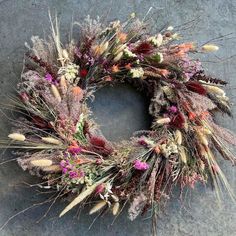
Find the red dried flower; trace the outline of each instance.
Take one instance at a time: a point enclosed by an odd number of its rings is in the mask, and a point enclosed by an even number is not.
[[[183,113],[179,112],[178,114],[174,116],[171,120],[170,125],[175,127],[179,129],[184,128],[185,121],[185,117]]]
[[[81,69],[80,72],[80,76],[83,78],[87,76],[88,72],[86,69]]]
[[[153,47],[151,43],[147,42],[143,42],[141,43],[134,49],[134,53],[139,54],[149,54],[153,51]]]
[[[95,146],[98,147],[105,147],[106,142],[104,141],[105,140],[97,136],[92,136],[90,139],[90,143]]]
[[[207,93],[206,89],[198,82],[194,81],[189,81],[185,83],[186,86],[188,90],[193,91],[191,92],[195,92],[202,95],[206,95]]]

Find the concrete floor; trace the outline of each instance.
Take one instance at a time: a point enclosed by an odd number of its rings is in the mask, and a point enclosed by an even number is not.
[[[221,50],[215,55],[203,57],[210,74],[223,78],[230,82],[232,88],[227,90],[229,95],[234,100],[234,90],[236,83],[235,76],[236,72],[234,58],[229,59],[236,51],[235,27],[236,21],[236,0],[158,0],[120,0],[116,1],[106,0],[29,0],[0,0],[0,95],[1,103],[6,101],[6,95],[13,91],[20,74],[22,66],[22,57],[25,50],[23,42],[30,41],[31,35],[47,35],[49,31],[48,9],[56,10],[61,17],[61,29],[65,38],[72,16],[77,20],[88,14],[92,16],[100,15],[108,19],[121,19],[135,11],[142,17],[152,5],[155,13],[152,18],[158,29],[166,23],[175,25],[179,25],[195,19],[191,29],[187,29],[185,33],[188,40],[195,40],[203,43],[210,39],[233,32],[233,39],[220,41]],[[160,217],[158,227],[158,236],[236,236],[236,204],[231,201],[227,195],[223,194],[223,202],[221,207],[217,206],[213,191],[208,187],[199,186],[192,192],[187,194],[183,203],[177,200],[177,193],[170,202],[164,214]],[[107,236],[150,235],[150,220],[138,219],[134,222],[129,222],[125,213],[111,226],[112,220],[110,216],[106,216],[96,221],[89,232],[88,228],[94,219],[85,212],[78,221],[75,210],[61,219],[57,218],[58,214],[66,203],[61,202],[52,209],[47,218],[38,223],[35,222],[46,212],[48,206],[34,208],[13,219],[0,233],[1,236],[67,236],[100,235]],[[125,89],[121,87],[117,89],[117,93],[113,95],[113,90],[104,90],[104,97],[98,94],[97,99],[92,106],[98,121],[106,135],[112,139],[127,138],[134,130],[146,127],[148,117],[137,119],[147,106],[141,95],[136,93],[131,89]],[[22,171],[15,162],[0,166],[0,224],[2,224],[12,215],[35,203],[41,202],[46,199],[45,194],[40,194],[34,189],[25,187],[22,182],[35,183],[39,180]],[[232,187],[236,193],[236,169],[232,168],[230,164],[221,161],[221,165]],[[219,116],[219,122],[236,132],[235,121],[228,118]],[[6,136],[9,130],[6,117],[2,113],[0,126],[1,136]],[[6,153],[0,158],[7,159],[13,158],[11,153]],[[119,114],[119,109],[124,109],[125,113]],[[111,127],[117,127],[114,133]],[[122,93],[122,100],[118,99]],[[132,101],[131,96],[136,98]],[[123,124],[128,121],[128,125]],[[107,128],[103,127],[108,124]]]

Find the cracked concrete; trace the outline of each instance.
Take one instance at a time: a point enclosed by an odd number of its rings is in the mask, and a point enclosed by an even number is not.
[[[215,55],[201,57],[210,74],[226,79],[232,85],[227,91],[230,97],[234,100],[235,74],[235,59],[226,59],[235,54],[236,50],[235,35],[236,13],[236,0],[197,0],[193,1],[185,0],[121,0],[117,1],[107,0],[48,0],[20,0],[5,0],[0,2],[0,94],[1,102],[5,102],[7,94],[13,92],[22,68],[22,58],[25,51],[24,42],[30,40],[31,35],[47,35],[49,31],[48,9],[56,10],[61,18],[61,28],[65,39],[72,15],[75,19],[80,19],[89,14],[93,16],[99,15],[106,19],[121,19],[135,11],[142,17],[152,5],[154,9],[152,19],[156,23],[154,28],[160,28],[166,24],[180,25],[192,20],[191,28],[186,27],[185,36],[187,40],[197,40],[200,44],[209,40],[229,33],[233,33],[230,40],[224,39],[218,42],[222,49]],[[158,227],[158,235],[163,236],[173,235],[178,236],[236,236],[236,206],[227,195],[223,193],[223,201],[220,207],[216,204],[213,192],[209,186],[205,187],[199,186],[185,196],[182,202],[178,201],[178,191],[170,202],[164,214],[160,217]],[[66,235],[75,236],[96,235],[111,236],[150,235],[150,221],[140,218],[133,222],[128,222],[126,214],[122,214],[111,227],[112,220],[110,215],[105,216],[95,222],[89,232],[88,228],[94,219],[85,212],[78,221],[75,210],[61,219],[57,218],[58,214],[67,202],[60,202],[51,211],[47,217],[38,223],[35,222],[46,212],[48,206],[34,208],[13,219],[0,233],[1,236],[62,236]],[[147,117],[137,119],[145,109],[146,105],[140,94],[136,94],[132,89],[126,90],[119,88],[120,93],[126,95],[123,101],[118,100],[119,94],[114,95],[111,89],[104,92],[108,102],[99,93],[93,107],[98,120],[102,127],[108,123],[108,128],[103,130],[106,135],[112,139],[123,137],[127,138],[133,130],[148,126]],[[22,171],[14,161],[0,167],[0,224],[4,223],[10,216],[35,203],[41,202],[47,198],[44,194],[39,194],[35,189],[24,187],[23,182],[33,183],[39,180]],[[220,163],[232,187],[236,193],[236,169],[222,160]],[[227,127],[236,132],[235,121],[226,117],[222,119],[219,115],[218,120]],[[6,136],[9,130],[6,119],[2,113],[0,128],[2,137]],[[3,155],[2,159],[12,158],[12,154],[8,152]],[[120,109],[125,109],[125,113],[119,114],[115,108]],[[113,132],[111,127],[116,127],[117,132]],[[135,96],[135,103],[130,97]],[[100,113],[102,108],[105,113]],[[128,126],[123,125],[128,121]]]

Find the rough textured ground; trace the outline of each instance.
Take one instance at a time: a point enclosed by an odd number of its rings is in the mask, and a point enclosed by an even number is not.
[[[119,0],[115,1],[105,0],[54,0],[50,1],[42,0],[1,0],[0,5],[0,100],[5,103],[7,94],[14,91],[14,87],[20,74],[25,41],[30,41],[30,36],[37,34],[46,37],[49,31],[48,9],[56,10],[61,17],[61,27],[65,39],[72,15],[77,20],[88,14],[92,16],[101,15],[105,18],[110,19],[122,18],[135,11],[142,17],[152,5],[155,9],[153,17],[157,28],[162,26],[166,23],[176,25],[195,19],[194,27],[186,30],[186,38],[198,40],[201,44],[213,38],[229,33],[235,33],[236,15],[236,1],[228,0],[197,0],[193,1],[185,0]],[[231,201],[228,196],[224,195],[221,207],[217,206],[214,196],[214,192],[208,187],[199,187],[185,196],[184,205],[174,197],[170,202],[165,213],[159,219],[158,231],[160,236],[236,236],[236,204]],[[14,219],[0,232],[0,236],[48,236],[56,236],[111,235],[123,236],[140,235],[150,235],[150,221],[146,219],[139,219],[132,223],[127,220],[125,213],[111,227],[112,219],[109,215],[96,221],[89,232],[88,228],[94,219],[85,213],[78,222],[75,210],[61,219],[56,217],[66,203],[61,201],[61,205],[55,207],[49,214],[47,218],[38,223],[35,222],[46,212],[48,206],[34,208]],[[125,89],[121,87],[113,94],[113,90],[104,90],[104,97],[99,93],[93,108],[105,134],[112,139],[129,137],[130,133],[136,129],[145,128],[148,124],[146,114],[143,118],[138,118],[146,108],[146,104],[141,95],[136,93],[131,89]],[[37,192],[33,189],[24,186],[22,182],[34,183],[39,180],[25,173],[13,162],[0,167],[0,224],[4,223],[10,216],[31,205],[45,200],[46,196]],[[231,83],[231,87],[228,91],[229,96],[234,99],[235,76],[236,75],[234,57],[228,58],[236,53],[236,39],[220,41],[221,51],[215,56],[203,58],[211,74],[222,77]],[[231,167],[229,163],[222,162],[220,163],[236,193],[236,170]],[[1,136],[5,136],[9,130],[5,117],[1,114],[0,132]],[[219,115],[219,121],[232,130],[236,131],[235,120],[231,120],[225,117],[224,121]],[[2,158],[11,158],[10,153],[6,153]]]

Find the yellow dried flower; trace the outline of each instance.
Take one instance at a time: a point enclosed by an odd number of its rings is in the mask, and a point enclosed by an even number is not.
[[[156,121],[157,124],[166,124],[170,123],[171,119],[168,117],[166,118],[161,118],[157,120]]]
[[[120,206],[119,202],[116,202],[113,207],[112,210],[112,212],[114,216],[118,214]]]
[[[106,206],[107,202],[104,200],[103,200],[99,202],[90,210],[89,215],[90,213],[90,215],[95,213],[100,210],[104,207]]]
[[[225,91],[220,88],[216,86],[208,85],[204,85],[204,86],[207,90],[207,91],[223,97],[225,96]]]
[[[42,137],[42,139],[41,137],[42,141],[46,142],[46,143],[58,145],[62,144],[61,141],[58,140],[54,138],[50,137]]]
[[[24,135],[19,133],[11,133],[13,134],[9,134],[8,137],[13,140],[18,141],[25,141],[25,139],[26,139]]]
[[[205,52],[214,52],[220,49],[219,48],[217,45],[211,44],[206,44],[202,46],[202,50]]]
[[[40,167],[46,167],[51,166],[53,162],[51,161],[53,160],[45,159],[39,159],[37,160],[33,160],[30,162],[33,166]]]

